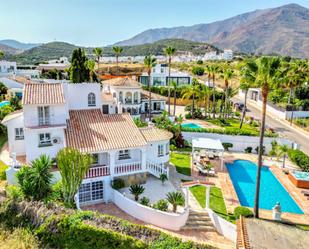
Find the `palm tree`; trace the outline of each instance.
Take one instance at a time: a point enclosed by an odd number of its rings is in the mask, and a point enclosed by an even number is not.
[[[286,145],[282,145],[279,147],[280,155],[281,156],[283,156],[283,163],[282,167],[285,168],[285,162],[287,154],[289,150],[289,147]]]
[[[1,49],[0,52],[0,60],[4,57],[4,53]]]
[[[102,48],[96,47],[98,48],[94,48],[93,51],[96,57],[96,61],[98,65],[98,70],[100,67],[100,57],[102,56],[103,50]]]
[[[149,98],[148,115],[149,121],[151,121],[151,76],[152,68],[155,67],[156,63],[156,58],[149,55],[144,58],[144,64],[147,70],[148,76],[148,84]]]
[[[163,186],[164,184],[164,182],[168,180],[168,178],[166,174],[162,173],[162,175],[161,173],[159,177],[162,183]]]
[[[266,111],[268,96],[269,92],[273,86],[277,83],[278,77],[278,70],[281,62],[279,58],[275,57],[262,57],[253,62],[247,63],[248,68],[252,73],[252,75],[255,75],[255,82],[257,86],[261,88],[262,102],[263,103],[262,110],[262,120],[260,129],[259,148],[264,148],[263,147],[265,128]],[[255,197],[254,210],[255,218],[259,218],[259,202],[260,186],[260,182],[262,163],[263,150],[261,149],[258,152],[258,166],[256,180],[256,186]]]
[[[229,68],[226,66],[225,66],[222,71],[221,76],[221,78],[223,78],[225,84],[225,88],[224,90],[225,94],[223,95],[225,95],[224,108],[224,114],[225,112],[224,116],[227,115],[227,91],[229,87],[229,82],[234,76],[234,71],[230,68]]]
[[[237,94],[239,90],[238,88],[228,87],[225,92],[226,92],[226,117],[229,118],[230,112],[230,106],[231,102],[230,99]]]
[[[211,89],[207,86],[205,85],[201,85],[200,90],[198,93],[199,100],[200,100],[204,103],[204,107],[205,117],[208,116],[208,115],[210,104]]]
[[[213,118],[215,118],[216,106],[215,101],[216,103],[215,96],[216,96],[215,81],[216,75],[219,71],[219,66],[216,64],[212,64],[214,65],[211,65],[209,69],[211,73],[212,79],[213,86],[212,84],[213,90],[213,98],[212,102],[213,108],[212,108],[213,110]]]
[[[197,79],[193,78],[192,83],[193,84],[189,85],[182,90],[182,99],[192,99],[191,111],[191,115],[193,119],[194,118],[195,106],[195,99],[197,95],[198,97],[199,89],[199,85]]]
[[[95,61],[89,59],[86,63],[87,63],[87,67],[89,71],[90,81],[91,82],[95,81],[94,80],[94,76],[95,74],[94,69],[95,65]]]
[[[167,200],[171,205],[172,203],[173,208],[173,212],[176,213],[178,204],[180,206],[184,206],[185,203],[185,199],[182,193],[180,192],[169,192],[167,195]]]
[[[131,185],[129,191],[130,189],[130,192],[133,196],[134,194],[135,201],[138,201],[140,195],[143,194],[144,190],[145,192],[145,188],[141,185]]]
[[[177,92],[177,82],[173,81],[170,82],[173,88],[174,93],[173,100],[174,103],[173,104],[174,107],[173,112],[173,116],[177,115],[176,114],[176,100],[177,94],[176,96]]]
[[[176,50],[174,47],[169,47],[171,46],[167,47],[164,50],[165,55],[168,57],[169,72],[168,73],[168,115],[170,115],[170,82],[171,66],[172,56],[175,54]]]
[[[123,52],[123,48],[122,48],[118,46],[114,46],[113,49],[114,52],[116,57],[117,72],[118,74],[119,72],[118,61],[119,55]]]

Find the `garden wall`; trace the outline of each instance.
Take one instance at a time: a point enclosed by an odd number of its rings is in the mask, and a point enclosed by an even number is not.
[[[122,210],[128,214],[146,223],[149,223],[159,227],[171,230],[177,231],[181,229],[185,225],[188,218],[189,213],[189,209],[186,207],[183,213],[171,213],[165,212],[148,207],[140,204],[126,197],[122,194],[116,190],[113,190],[113,202]]]
[[[207,209],[209,216],[210,217],[213,224],[218,232],[228,239],[236,243],[237,236],[237,232],[236,225],[232,224],[232,223],[227,221],[219,216],[214,212],[210,209]]]
[[[190,143],[192,140],[192,138],[203,138],[220,139],[221,142],[228,143],[232,143],[233,147],[228,149],[230,150],[228,151],[243,152],[248,147],[252,147],[252,151],[254,154],[256,146],[259,146],[259,137],[249,136],[244,136],[236,135],[238,136],[219,134],[213,133],[191,132],[182,132],[184,139],[189,141]],[[271,148],[271,143],[274,139],[275,140],[280,144],[286,144],[291,148],[297,148],[298,145],[287,139],[283,138],[274,138],[264,137],[264,141],[265,151],[267,154]]]

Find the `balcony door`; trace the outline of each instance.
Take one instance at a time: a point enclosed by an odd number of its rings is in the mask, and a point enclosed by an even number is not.
[[[39,125],[49,125],[50,123],[50,107],[48,106],[40,106],[42,107],[38,107],[38,117]]]

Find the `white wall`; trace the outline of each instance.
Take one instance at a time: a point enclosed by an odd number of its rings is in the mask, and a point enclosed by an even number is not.
[[[10,154],[14,153],[13,152],[17,154],[15,155],[25,155],[26,151],[25,146],[25,139],[23,140],[15,140],[15,128],[24,128],[24,123],[23,116],[24,115],[19,116],[19,117],[9,120],[6,125],[7,127],[7,131],[9,150]],[[24,129],[24,133],[25,133],[25,129]]]
[[[45,154],[51,157],[52,158],[56,157],[58,151],[64,147],[64,129],[62,128],[45,128],[43,129],[26,129],[25,132],[25,141],[27,141],[26,152],[26,158],[27,162],[28,162],[39,157],[40,155]],[[57,144],[53,144],[52,146],[43,147],[39,147],[39,134],[42,133],[50,133],[51,137],[51,138],[56,137],[60,138],[61,143]]]
[[[148,207],[140,204],[124,196],[119,192],[113,189],[113,202],[121,209],[128,214],[140,220],[154,225],[160,227],[171,230],[177,231],[181,229],[185,225],[188,218],[189,212],[188,208],[185,209],[183,213],[171,213],[165,212]]]
[[[102,108],[101,98],[100,85],[99,83],[78,83],[76,84],[71,83],[67,84],[64,84],[65,93],[66,97],[66,100],[68,104],[68,108],[73,110],[84,109],[89,109]],[[96,95],[96,106],[90,107],[88,105],[88,94],[92,92]]]
[[[149,161],[155,163],[165,163],[169,161],[169,152],[167,155],[166,146],[168,143],[168,149],[169,147],[169,140],[162,140],[164,141],[154,142],[148,143],[147,146],[146,153],[147,157],[147,161]],[[163,148],[164,156],[158,157],[158,145],[159,145],[162,144],[163,146]]]
[[[309,117],[309,111],[294,111],[293,114],[293,119],[301,118],[305,118]],[[292,112],[291,111],[287,111],[285,112],[286,118],[286,119],[290,119],[292,115]]]
[[[139,149],[129,149],[130,157],[132,158],[128,159],[122,160],[117,159],[119,158],[119,151],[116,152],[116,156],[115,161],[116,165],[129,163],[134,162],[141,162],[141,150]]]
[[[237,237],[237,232],[236,225],[233,224],[227,221],[219,216],[214,212],[210,209],[207,210],[213,224],[218,232],[219,233],[228,239],[236,243]]]
[[[252,147],[252,152],[255,153],[255,148],[260,145],[259,144],[259,137],[249,136],[240,136],[226,135],[213,133],[209,133],[187,132],[182,132],[184,139],[189,141],[190,143],[192,140],[192,138],[203,138],[220,139],[221,142],[229,143],[233,143],[233,147],[228,149],[230,150],[228,151],[243,152],[244,152],[245,148],[250,147]],[[266,151],[267,154],[271,148],[271,143],[274,139],[275,140],[280,144],[286,144],[290,147],[292,148],[293,142],[287,139],[283,138],[274,138],[264,137],[264,144]]]

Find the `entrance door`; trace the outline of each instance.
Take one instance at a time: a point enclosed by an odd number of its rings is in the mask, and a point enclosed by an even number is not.
[[[100,181],[96,181],[82,184],[79,189],[79,201],[82,205],[82,203],[86,203],[102,201],[103,199],[103,182],[102,180]]]
[[[103,114],[109,114],[109,105],[103,105]]]

